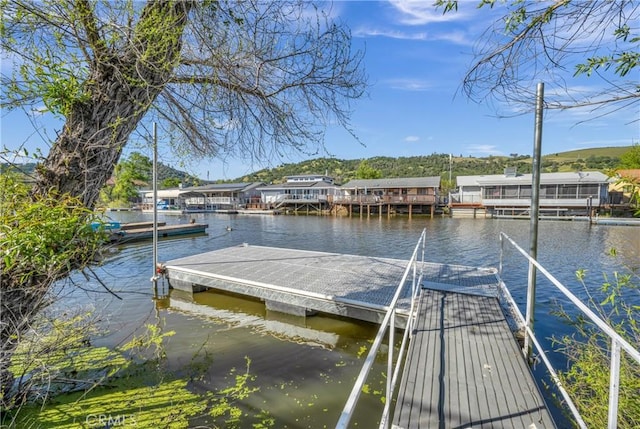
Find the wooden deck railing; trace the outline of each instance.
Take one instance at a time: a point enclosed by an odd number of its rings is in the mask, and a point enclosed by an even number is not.
[[[348,196],[333,196],[333,202],[339,204],[434,204],[436,201],[436,195],[403,195],[393,196],[385,195],[381,196],[369,195],[350,195]]]

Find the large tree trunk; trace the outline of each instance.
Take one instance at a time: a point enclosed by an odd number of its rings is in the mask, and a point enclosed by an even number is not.
[[[34,195],[46,195],[52,191],[77,197],[89,208],[93,207],[101,189],[109,178],[129,137],[172,75],[181,47],[181,40],[190,10],[194,3],[185,1],[160,1],[147,2],[133,31],[133,38],[125,48],[115,53],[104,41],[98,40],[99,34],[95,31],[93,11],[86,2],[79,1],[77,8],[85,7],[77,12],[84,17],[84,23],[94,56],[90,65],[88,85],[83,89],[86,96],[71,104],[64,127],[43,163],[39,165],[37,181],[33,189]],[[33,276],[39,281],[22,284],[19,273],[10,273],[11,279],[3,278],[0,282],[2,305],[2,316],[0,334],[0,408],[6,409],[17,404],[14,400],[13,377],[8,369],[11,358],[22,336],[29,328],[38,312],[47,306],[46,295],[52,283],[69,271],[54,276]],[[68,270],[76,269],[90,261],[90,254],[84,259],[69,262]]]
[[[109,178],[129,137],[164,87],[171,75],[180,51],[182,35],[192,3],[180,1],[152,1],[147,4],[136,27],[134,40],[124,52],[112,52],[95,42],[95,58],[91,68],[88,90],[91,99],[87,101],[80,100],[73,104],[67,115],[67,120],[61,133],[52,147],[46,159],[39,167],[35,192],[43,194],[53,189],[79,197],[87,207],[92,207],[98,198],[99,192]]]

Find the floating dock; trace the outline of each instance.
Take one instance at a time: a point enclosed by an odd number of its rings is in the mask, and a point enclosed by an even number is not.
[[[110,242],[120,244],[153,239],[153,222],[142,222],[133,224],[122,224],[119,230],[111,232],[109,236]],[[203,234],[208,226],[207,224],[194,223],[167,225],[163,222],[159,222],[157,228],[157,234],[158,238],[181,236],[193,234]]]
[[[495,269],[423,262],[418,262],[423,270],[418,320],[405,363],[393,419],[394,427],[399,429],[440,427],[453,428],[500,427],[555,428],[553,421],[503,312],[499,298],[499,280]],[[165,272],[171,286],[189,293],[211,288],[261,299],[269,309],[304,316],[317,311],[381,324],[405,271],[408,261],[393,259],[247,245],[246,244],[165,262]],[[410,289],[408,285],[398,307],[396,327],[404,327],[410,308]]]
[[[247,245],[241,245],[169,261],[165,265],[170,285],[174,288],[190,292],[210,288],[263,299],[268,309],[301,316],[318,311],[335,315],[378,323],[382,320],[406,266],[406,261],[400,260]]]

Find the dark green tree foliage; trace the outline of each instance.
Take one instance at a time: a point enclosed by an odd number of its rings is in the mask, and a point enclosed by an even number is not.
[[[138,190],[142,183],[148,184],[152,175],[152,162],[146,157],[137,152],[133,152],[127,159],[120,162],[116,165],[113,176],[114,184],[105,186],[101,192],[101,199],[105,202],[117,202],[122,205],[134,200],[138,197]]]
[[[230,181],[262,181],[268,183],[281,183],[286,176],[301,174],[322,174],[327,173],[334,178],[337,183],[344,183],[357,177],[357,170],[362,160],[344,160],[333,158],[319,158],[298,163],[284,164],[272,169],[265,169],[243,177],[234,179]],[[366,159],[368,165],[372,168],[381,172],[383,178],[440,176],[448,179],[449,167],[449,154],[433,154],[426,156],[402,157],[398,158],[386,157],[374,157]],[[518,173],[526,174],[532,172],[531,156],[522,155],[517,157],[497,156],[492,156],[484,158],[454,156],[452,164],[452,178],[463,175],[503,174],[506,167],[516,167]],[[565,156],[560,159],[558,154],[543,156],[543,172],[564,171],[583,171],[588,170],[585,159],[577,159],[575,155]],[[602,167],[593,170],[603,170],[612,164],[616,165],[619,158],[614,156],[609,157],[595,154],[587,156],[606,160],[598,164]],[[591,153],[590,149],[579,153]],[[596,153],[606,149],[592,150]]]
[[[635,143],[630,150],[624,153],[620,157],[618,167],[622,169],[640,169],[640,144]]]

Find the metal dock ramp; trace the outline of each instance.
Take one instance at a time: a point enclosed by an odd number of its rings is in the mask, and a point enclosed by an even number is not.
[[[417,319],[407,357],[397,399],[392,427],[410,429],[433,428],[554,428],[554,424],[517,343],[506,320],[497,298],[438,290],[425,289],[421,292]]]

